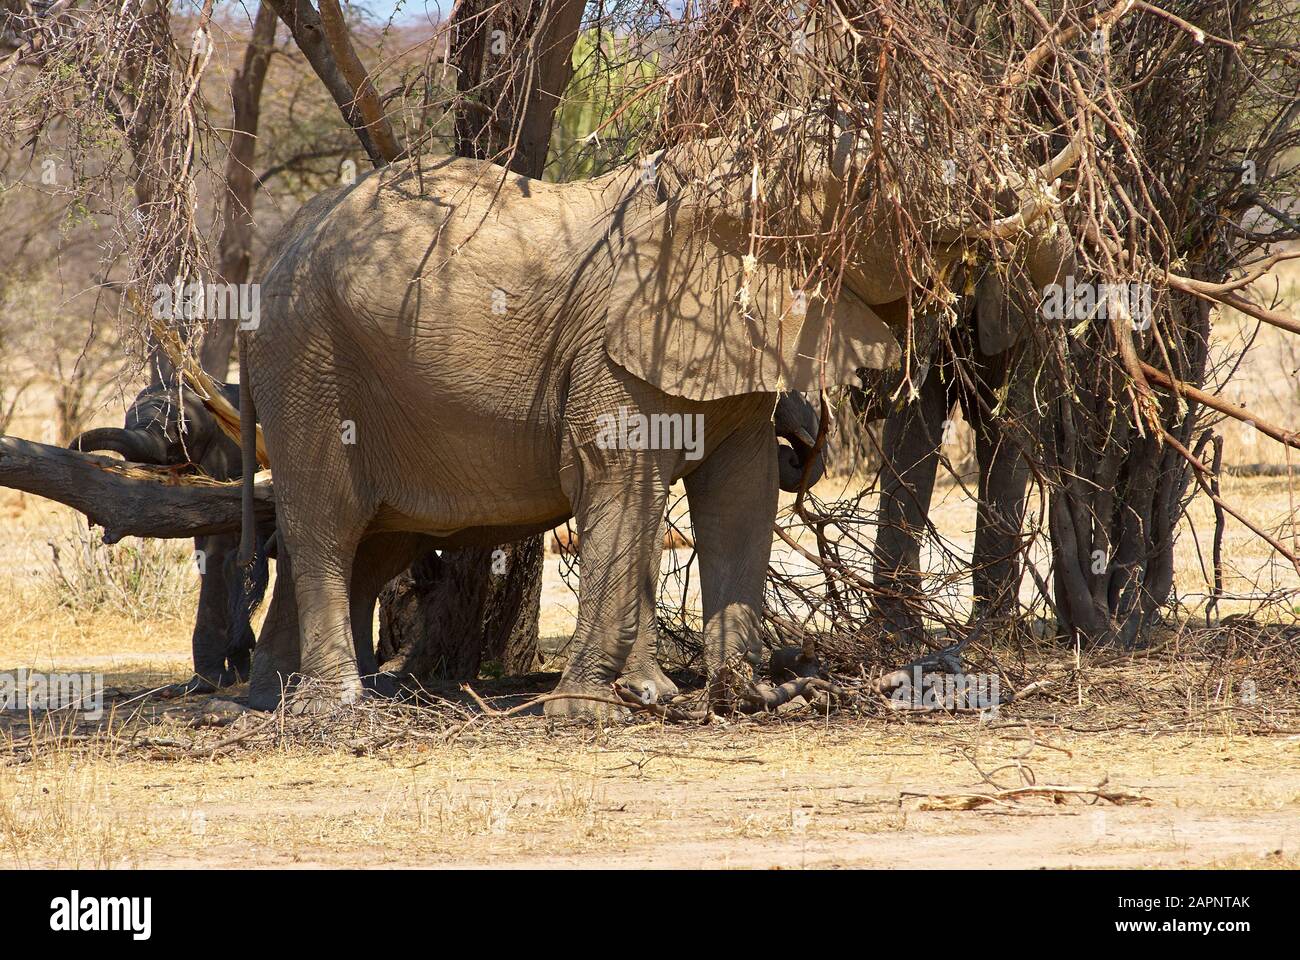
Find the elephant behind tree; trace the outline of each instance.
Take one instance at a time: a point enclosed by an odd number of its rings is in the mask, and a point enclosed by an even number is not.
[[[127,411],[123,427],[94,428],[77,436],[68,446],[85,452],[112,451],[133,462],[164,466],[193,465],[207,476],[217,480],[233,480],[241,477],[240,447],[221,430],[216,421],[192,390],[179,390],[174,381],[142,390]],[[166,691],[168,695],[211,691],[240,681],[249,675],[250,650],[229,650],[228,610],[229,576],[239,542],[236,534],[197,537],[194,542],[200,561],[201,587],[192,635],[193,679]],[[238,385],[217,385],[231,405],[238,405]]]
[[[589,712],[617,678],[636,680],[660,552],[660,529],[669,483],[684,477],[699,552],[710,692],[717,696],[757,658],[763,584],[780,475],[771,422],[777,391],[848,383],[859,368],[895,363],[899,346],[872,305],[898,302],[910,292],[900,272],[882,267],[896,256],[888,224],[861,252],[836,301],[796,297],[806,282],[773,250],[751,251],[750,167],[725,160],[708,173],[696,162],[701,144],[690,144],[653,159],[654,178],[638,163],[592,181],[555,185],[516,176],[484,162],[457,159],[393,165],[308,203],[284,233],[281,251],[263,281],[263,324],[244,338],[246,396],[255,403],[276,477],[280,532],[293,564],[301,643],[268,669],[291,667],[320,682],[313,695],[348,701],[361,692],[354,638],[355,577],[374,561],[409,563],[418,534],[448,547],[494,544],[545,530],[576,514],[583,568],[573,655],[549,713]],[[845,195],[846,163],[870,153],[870,138],[840,130],[828,151],[810,151],[801,179],[817,212],[858,201]],[[244,460],[252,458],[251,417],[245,417]],[[646,422],[673,434],[645,438]],[[944,256],[957,257],[959,231]]]
[[[1018,610],[1023,525],[1031,457],[1039,444],[1040,418],[1032,395],[1039,354],[1032,322],[1042,285],[1062,278],[1071,260],[1064,248],[1052,271],[1004,285],[992,268],[974,284],[974,293],[958,300],[956,323],[942,336],[932,323],[919,340],[929,345],[913,372],[916,397],[889,402],[899,385],[898,374],[863,373],[864,388],[852,388],[853,405],[866,419],[884,419],[882,447],[887,456],[881,472],[881,493],[875,552],[874,582],[879,591],[873,609],[891,630],[914,638],[922,634],[920,548],[927,521],[942,446],[948,440],[950,419],[958,405],[974,433],[978,472],[976,528],[972,560],[972,618],[1005,617]]]

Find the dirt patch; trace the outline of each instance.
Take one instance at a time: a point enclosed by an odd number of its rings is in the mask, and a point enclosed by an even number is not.
[[[738,867],[1052,867],[1295,866],[1300,864],[1300,736],[1092,733],[1017,719],[924,721],[844,717],[787,721],[773,718],[686,728],[636,721],[603,729],[524,718],[469,727],[446,742],[446,728],[362,755],[345,745],[315,749],[292,744],[167,763],[111,748],[47,745],[26,761],[0,766],[0,861],[13,866],[297,866]],[[1122,787],[1148,800],[1116,806],[1075,797],[1029,799],[965,811],[925,811],[908,795],[992,791],[989,779],[1004,787],[1024,783]]]

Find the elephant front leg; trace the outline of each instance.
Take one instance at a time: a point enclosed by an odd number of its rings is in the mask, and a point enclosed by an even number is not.
[[[404,570],[429,547],[421,535],[410,533],[381,533],[365,538],[359,547],[353,569],[350,598],[352,633],[359,674],[364,688],[375,695],[390,697],[397,693],[396,679],[392,674],[380,672],[375,650],[373,623],[375,605],[383,587]]]
[[[618,707],[597,701],[613,699],[612,685],[626,670],[643,621],[645,603],[653,604],[653,592],[646,587],[657,573],[661,550],[660,529],[667,498],[667,483],[659,466],[650,455],[642,455],[616,469],[587,467],[577,498],[576,514],[582,575],[579,583],[578,618],[569,662],[554,693],[569,696],[545,702],[545,713],[554,716],[611,716],[622,712]]]
[[[760,662],[762,602],[778,500],[778,468],[776,447],[772,442],[770,425],[764,422],[732,434],[685,481],[699,559],[705,632],[704,649],[711,701],[729,700],[733,680],[743,687],[752,684],[754,668]]]
[[[976,452],[980,467],[979,498],[972,573],[974,601],[972,619],[1013,617],[1019,609],[1019,591],[1022,574],[1021,554],[1025,544],[1021,535],[1031,470],[1021,445],[1028,443],[1028,438],[1003,429],[990,417],[976,422]]]
[[[193,676],[187,681],[170,685],[157,693],[161,699],[170,699],[195,694],[208,694],[240,682],[249,676],[247,655],[232,661],[228,659],[228,580],[226,574],[226,557],[237,545],[237,539],[226,535],[195,538],[196,566],[200,576],[200,591],[192,637]]]
[[[669,701],[679,693],[677,686],[663,671],[658,660],[659,639],[656,612],[656,606],[661,562],[657,559],[647,567],[641,602],[638,631],[619,683],[646,704]],[[666,521],[660,524],[661,535],[667,528]]]

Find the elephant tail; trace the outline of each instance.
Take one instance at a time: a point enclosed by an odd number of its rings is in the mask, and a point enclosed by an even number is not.
[[[241,365],[239,386],[241,459],[241,527],[240,548],[236,563],[236,576],[232,578],[229,615],[228,649],[230,653],[245,652],[253,648],[255,641],[251,618],[263,600],[269,579],[268,549],[276,536],[275,531],[259,543],[255,511],[255,478],[259,465],[257,454],[257,420],[244,341],[246,334],[240,334]]]

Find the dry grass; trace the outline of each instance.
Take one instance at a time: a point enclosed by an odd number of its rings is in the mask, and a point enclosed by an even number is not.
[[[370,756],[291,746],[215,759],[161,763],[132,755],[114,759],[52,750],[24,764],[0,768],[0,856],[15,864],[265,865],[293,864],[696,865],[1178,865],[1230,860],[1237,866],[1276,866],[1294,859],[1300,812],[1300,771],[1293,739],[1220,736],[1095,735],[1020,724],[866,723],[835,719],[821,723],[763,723],[687,730],[644,724],[599,731],[579,727],[550,731],[543,720],[519,720],[449,744],[406,743]],[[1153,797],[1153,805],[1105,810],[1025,804],[1002,812],[923,813],[899,804],[899,792],[981,788],[981,774],[1012,762],[1044,783],[1121,784]],[[1018,774],[1005,769],[996,776],[1014,785]]]

